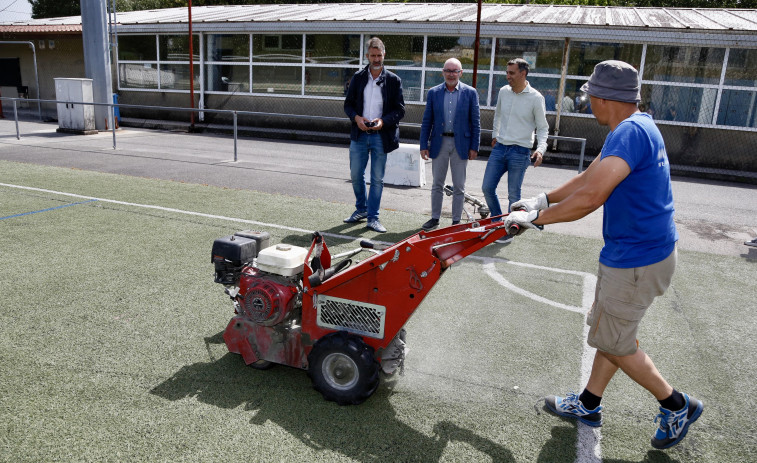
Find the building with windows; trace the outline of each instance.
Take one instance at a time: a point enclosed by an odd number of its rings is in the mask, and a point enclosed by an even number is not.
[[[579,90],[598,62],[608,59],[626,60],[638,69],[642,77],[642,110],[651,113],[664,133],[672,165],[757,173],[757,157],[751,147],[757,145],[757,10],[729,9],[686,9],[484,4],[481,11],[479,47],[475,50],[477,4],[351,3],[347,4],[215,6],[193,8],[192,74],[190,68],[187,8],[118,13],[113,24],[114,86],[122,103],[189,107],[190,73],[194,79],[195,104],[197,108],[246,110],[261,113],[247,121],[254,126],[348,133],[347,123],[317,117],[343,117],[342,102],[351,75],[366,64],[364,42],[373,35],[381,37],[387,47],[386,66],[402,78],[407,111],[400,136],[411,141],[417,134],[428,88],[442,82],[441,67],[446,59],[457,56],[464,65],[463,81],[471,85],[475,76],[482,109],[482,128],[490,129],[499,88],[506,84],[505,69],[508,60],[519,56],[532,63],[528,81],[544,95],[552,135],[587,138],[587,153],[596,154],[608,132],[594,122],[588,100]],[[6,68],[23,45],[3,46],[2,40],[29,40],[38,45],[41,98],[53,98],[52,78],[83,76],[80,17],[73,17],[0,24],[0,60]],[[28,61],[17,57],[21,86],[31,86]],[[143,111],[123,110],[122,116],[168,117]],[[314,119],[267,116],[263,113],[311,115]],[[70,58],[53,65],[61,56],[66,49]],[[215,121],[223,116],[207,113],[203,117]]]

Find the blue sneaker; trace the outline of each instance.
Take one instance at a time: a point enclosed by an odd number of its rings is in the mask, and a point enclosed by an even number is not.
[[[367,212],[359,212],[356,210],[357,211],[353,212],[351,216],[343,220],[344,223],[354,223],[359,222],[367,218]]]
[[[565,398],[557,396],[549,396],[545,398],[545,404],[550,411],[560,416],[570,418],[575,418],[587,425],[593,427],[598,427],[602,425],[601,405],[591,411],[585,408],[575,393],[571,393]]]
[[[689,426],[697,420],[703,411],[703,404],[702,402],[683,393],[686,405],[680,411],[671,411],[660,407],[660,412],[655,419],[655,423],[660,422],[660,426],[651,440],[651,445],[657,449],[667,449],[677,444],[686,436]]]

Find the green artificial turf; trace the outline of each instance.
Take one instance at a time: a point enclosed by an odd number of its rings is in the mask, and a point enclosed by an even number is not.
[[[581,274],[594,274],[601,241],[531,231],[506,246],[491,246],[449,268],[407,325],[409,349],[404,375],[384,379],[376,394],[360,406],[343,406],[322,400],[303,370],[280,366],[263,372],[245,366],[240,356],[226,352],[221,335],[234,311],[221,285],[214,284],[209,252],[214,239],[243,228],[265,228],[273,242],[309,246],[309,234],[282,226],[391,241],[406,237],[422,217],[389,210],[381,218],[394,233],[379,235],[340,222],[351,211],[348,205],[254,192],[5,162],[0,162],[0,182],[268,223],[269,227],[134,205],[92,201],[50,193],[0,186],[0,217],[69,206],[1,220],[0,319],[0,462],[70,461],[357,461],[361,462],[438,461],[562,462],[576,460],[579,435],[575,423],[548,414],[542,406],[544,395],[580,390],[584,316],[506,289],[486,273],[487,262],[510,283],[553,303],[580,308],[586,283]],[[673,386],[704,401],[705,412],[680,445],[662,453],[649,447],[657,404],[647,392],[619,373],[606,392],[601,451],[605,462],[745,462],[757,452],[757,421],[749,414],[757,380],[753,360],[757,354],[754,263],[742,259],[683,251],[671,289],[654,303],[642,325],[641,344]],[[326,238],[335,253],[356,247],[351,239]]]

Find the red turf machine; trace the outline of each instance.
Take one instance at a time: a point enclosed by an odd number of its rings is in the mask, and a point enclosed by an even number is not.
[[[373,394],[379,383],[379,373],[392,374],[402,367],[405,358],[404,325],[450,265],[509,234],[502,221],[494,222],[491,218],[413,235],[391,246],[381,246],[363,240],[359,249],[332,256],[322,235],[315,231],[310,249],[284,244],[268,246],[269,236],[266,232],[246,231],[215,240],[211,259],[215,266],[215,281],[224,285],[233,303],[235,313],[222,336],[230,352],[241,354],[246,364],[259,369],[281,364],[306,370],[318,391],[326,398],[342,405],[361,403]],[[362,252],[372,253],[365,260],[353,262],[352,257]]]

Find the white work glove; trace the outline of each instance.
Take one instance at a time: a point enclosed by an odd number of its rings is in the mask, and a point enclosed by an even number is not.
[[[511,211],[525,210],[526,211],[536,211],[543,210],[549,207],[549,202],[546,193],[543,192],[535,197],[523,200],[520,200],[512,204],[510,208]]]
[[[539,217],[539,211],[535,210],[532,211],[515,211],[506,216],[504,220],[504,224],[507,229],[509,234],[514,235],[521,235],[528,228],[540,230],[544,228],[542,226],[531,223]],[[519,226],[517,230],[513,229],[515,225]]]

